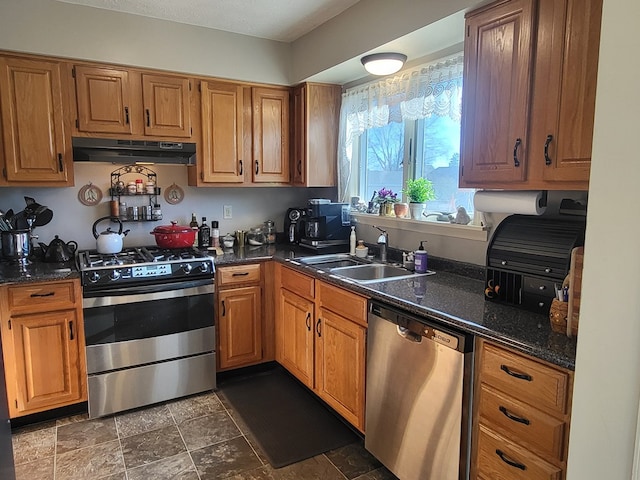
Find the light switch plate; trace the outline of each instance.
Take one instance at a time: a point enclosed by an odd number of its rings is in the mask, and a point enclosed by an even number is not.
[[[223,218],[226,219],[231,219],[232,217],[232,206],[230,205],[224,205],[223,208]]]

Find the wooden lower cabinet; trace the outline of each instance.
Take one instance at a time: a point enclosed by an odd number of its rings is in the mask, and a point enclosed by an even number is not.
[[[474,404],[473,443],[471,478],[530,480],[534,479],[565,479],[570,420],[573,372],[537,360],[486,341],[479,340],[476,351],[476,392]]]
[[[1,333],[10,418],[44,411],[87,400],[85,348],[82,311],[82,298],[79,280],[66,281],[4,286],[1,291],[2,317]],[[31,304],[25,299],[32,299]]]
[[[266,316],[263,311],[263,291],[262,264],[250,264],[217,268],[216,272],[217,286],[217,364],[218,370],[224,370],[256,364],[267,360],[264,350],[265,322]]]
[[[276,304],[276,360],[360,431],[364,432],[366,336],[366,311],[367,299],[277,264],[276,269],[276,283],[279,287]]]

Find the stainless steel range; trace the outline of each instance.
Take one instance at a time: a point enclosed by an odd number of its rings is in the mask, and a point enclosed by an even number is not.
[[[89,417],[93,418],[213,389],[216,385],[215,359],[214,280],[215,269],[213,258],[195,249],[160,249],[156,247],[141,247],[123,250],[120,254],[104,255],[91,250],[78,253],[78,261],[83,287],[83,307],[86,341]]]

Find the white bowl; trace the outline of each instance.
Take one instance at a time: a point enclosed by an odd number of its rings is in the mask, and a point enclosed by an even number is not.
[[[355,253],[356,256],[361,258],[365,258],[368,254],[368,247],[363,247],[365,248],[356,248]]]

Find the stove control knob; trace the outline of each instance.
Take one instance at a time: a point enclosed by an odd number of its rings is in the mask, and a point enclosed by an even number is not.
[[[209,265],[207,262],[203,262],[200,267],[201,274],[202,273],[208,273],[209,269]]]
[[[115,269],[110,273],[110,278],[112,281],[116,281],[121,277],[121,273],[119,270]]]
[[[88,275],[88,278],[91,283],[96,283],[100,278],[100,276],[98,272],[94,271]]]
[[[188,274],[190,273],[192,269],[192,265],[188,263],[183,265],[182,264],[182,268],[185,273]]]

